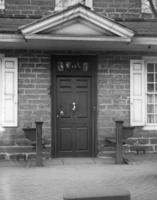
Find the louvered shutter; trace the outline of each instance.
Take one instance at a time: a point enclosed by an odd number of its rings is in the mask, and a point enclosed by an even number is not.
[[[17,86],[18,82],[17,73],[17,58],[2,58],[2,125],[5,126],[17,126]]]
[[[144,61],[142,60],[131,60],[130,63],[130,103],[131,121],[131,126],[144,126],[145,124],[145,101],[144,82]]]

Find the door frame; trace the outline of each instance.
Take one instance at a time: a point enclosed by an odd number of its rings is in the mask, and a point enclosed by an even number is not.
[[[92,115],[91,119],[92,141],[92,148],[91,157],[95,157],[97,154],[97,56],[95,55],[74,55],[72,54],[64,55],[60,54],[62,55],[53,55],[51,58],[51,84],[50,88],[51,100],[51,156],[52,158],[56,157],[57,145],[57,140],[56,133],[57,135],[56,126],[56,116],[57,112],[56,109],[57,101],[56,103],[57,85],[57,75],[55,69],[55,61],[59,58],[63,56],[64,57],[68,56],[83,57],[87,58],[92,60],[92,71],[90,76],[91,78],[91,93],[92,101],[91,99]],[[71,75],[71,77],[77,77],[76,73],[75,75]],[[62,77],[66,76],[63,73]]]

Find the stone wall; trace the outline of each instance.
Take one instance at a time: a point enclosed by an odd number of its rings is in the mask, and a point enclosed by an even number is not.
[[[102,54],[103,55],[99,54],[98,61],[98,69],[97,84],[98,94],[97,98],[98,104],[97,103],[98,109],[98,127],[98,151],[102,151],[104,149],[105,141],[106,137],[115,137],[115,121],[120,120],[124,121],[124,126],[129,127],[130,125],[130,59],[142,59],[142,56],[146,55],[145,53],[141,54],[140,52],[138,53],[110,52]],[[151,147],[146,148],[149,151],[156,151],[157,140],[156,139],[157,135],[156,131],[147,130],[143,130],[143,127],[135,127],[133,134],[133,141],[138,140],[142,137],[147,138],[148,142],[146,145]],[[135,151],[129,147],[133,146],[135,144],[129,144],[129,139],[127,145],[126,151]],[[147,56],[149,55],[147,52]]]
[[[94,0],[94,8],[96,12],[100,13],[105,16],[112,18],[118,19],[120,18],[126,20],[124,19],[133,18],[141,18],[141,0]]]
[[[5,0],[5,10],[0,11],[0,16],[3,17],[18,17],[35,18],[39,18],[53,11],[55,6],[55,0],[9,0]],[[93,6],[95,11],[105,16],[117,19],[118,18],[125,20],[125,19],[132,18],[136,19],[142,17],[141,12],[141,0],[93,0]]]
[[[54,10],[54,0],[19,0],[5,0],[5,10],[0,12],[2,16],[11,17],[21,17],[38,18],[44,15],[48,14],[48,12]]]
[[[50,91],[51,81],[51,58],[52,52],[30,51],[17,51],[1,51],[0,53],[4,53],[6,57],[17,57],[19,65],[18,70],[18,128],[6,128],[1,137],[1,142],[3,138],[8,139],[7,142],[12,138],[16,140],[24,137],[22,128],[35,127],[35,121],[38,120],[44,121],[43,128],[43,135],[49,142],[51,139],[51,101],[53,105],[53,99],[51,100]],[[107,137],[115,136],[115,120],[124,120],[124,126],[130,126],[130,59],[141,59],[145,55],[149,56],[154,54],[143,54],[139,53],[109,52],[100,53],[99,51],[94,53],[98,55],[97,78],[97,144],[99,151],[103,150],[106,136]],[[149,151],[153,151],[157,149],[156,140],[157,135],[156,131],[145,131],[141,128],[135,128],[133,138],[137,138],[131,140],[135,141],[138,138],[144,137],[148,142],[147,144],[155,145]],[[12,142],[11,145],[17,144],[17,142]],[[84,52],[84,54],[89,53],[90,52]],[[129,147],[132,146],[128,142]]]
[[[135,137],[129,138],[126,142],[125,149],[126,147],[126,152],[136,152],[140,147],[144,149],[148,152],[153,152],[151,153],[157,152],[157,137],[146,137],[140,136],[142,137]]]
[[[130,68],[129,60],[126,56],[126,59],[119,54],[109,53],[108,54],[102,55],[99,56],[98,67],[98,87],[97,85],[98,91],[98,134],[99,148],[103,147],[104,145],[105,137],[114,136],[115,134],[115,120],[124,120],[125,118],[125,124],[129,124],[129,115],[130,117],[129,111],[130,107],[129,106],[130,80],[129,82]]]
[[[10,51],[4,52],[6,57],[9,56],[18,58],[18,128],[5,128],[1,141],[3,137],[9,142],[14,143],[13,140],[16,141],[16,139],[23,138],[23,128],[31,127],[35,127],[35,121],[44,121],[43,128],[43,135],[47,140],[51,140],[51,111],[50,88],[51,83],[50,70],[51,66],[50,61],[50,55],[42,52],[34,51]]]

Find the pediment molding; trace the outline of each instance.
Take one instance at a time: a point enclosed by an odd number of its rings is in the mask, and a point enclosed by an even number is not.
[[[130,40],[134,36],[134,32],[128,28],[108,18],[103,17],[91,10],[87,7],[80,4],[77,5],[62,11],[58,12],[27,25],[20,27],[19,28],[19,29],[24,36],[27,39],[34,35],[34,40],[36,35],[42,35],[46,36],[46,35],[50,36],[51,35],[52,37],[57,35],[59,36],[63,35],[68,36],[94,36],[117,37]]]

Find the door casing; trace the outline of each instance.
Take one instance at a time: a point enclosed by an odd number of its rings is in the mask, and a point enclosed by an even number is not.
[[[92,98],[91,103],[92,115],[91,119],[92,143],[92,148],[91,157],[95,157],[97,153],[97,126],[96,128],[97,122],[97,78],[97,57],[92,55],[54,55],[52,56],[51,65],[52,63],[51,72],[51,87],[50,91],[51,95],[51,133],[52,131],[51,138],[51,157],[56,157],[57,144],[56,138],[57,140],[56,133],[57,133],[56,126],[56,118],[57,112],[56,107],[57,101],[56,103],[57,86],[56,79],[57,81],[57,76],[58,76],[55,69],[56,63],[56,61],[62,59],[62,58],[66,59],[76,57],[81,59],[84,58],[90,61],[92,70],[90,75],[91,81],[91,96]],[[71,77],[78,77],[81,75],[79,74],[73,73],[75,74],[70,74]],[[62,74],[61,77],[63,77],[67,76],[66,74]],[[86,75],[82,75],[82,76],[86,77]]]

